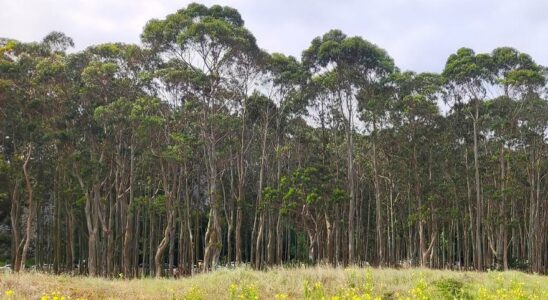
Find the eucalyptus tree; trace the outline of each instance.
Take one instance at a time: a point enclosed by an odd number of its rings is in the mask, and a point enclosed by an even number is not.
[[[378,262],[382,267],[384,252],[384,245],[382,233],[382,218],[380,213],[381,209],[381,199],[376,151],[376,139],[377,121],[380,121],[387,112],[388,108],[387,104],[383,104],[386,100],[387,94],[383,86],[389,75],[396,70],[393,60],[388,55],[384,50],[360,38],[353,38],[348,51],[357,58],[353,63],[355,70],[351,78],[358,83],[358,89],[355,97],[358,102],[359,116],[361,120],[365,125],[370,127],[373,150],[373,178],[375,190],[376,209],[377,247]],[[373,110],[370,109],[373,103]]]
[[[427,247],[424,226],[426,219],[425,213],[430,210],[430,215],[434,216],[434,212],[424,206],[423,201],[425,194],[424,190],[432,178],[428,175],[423,177],[423,161],[430,163],[432,160],[430,156],[431,148],[434,143],[433,137],[428,128],[436,124],[438,115],[437,101],[442,88],[442,78],[436,74],[426,73],[416,74],[412,72],[397,73],[394,77],[397,101],[393,105],[393,111],[397,116],[398,122],[394,125],[399,127],[406,133],[401,137],[404,143],[409,142],[411,150],[410,169],[413,174],[411,183],[417,207],[416,219],[418,224],[420,259],[421,266],[426,266],[437,235],[434,218],[431,219],[430,240]]]
[[[119,233],[114,231],[113,226],[117,219],[124,224],[124,231],[120,234],[123,241],[122,269],[125,276],[131,276],[131,265],[132,257],[130,253],[130,246],[132,241],[134,220],[132,207],[135,191],[135,155],[136,141],[135,132],[140,121],[132,112],[136,109],[142,109],[144,99],[139,102],[137,100],[146,98],[151,87],[151,77],[148,73],[153,62],[148,52],[135,45],[115,44],[103,44],[87,50],[98,58],[101,62],[114,64],[116,68],[116,77],[115,88],[119,93],[112,96],[117,98],[94,108],[94,120],[103,130],[106,134],[104,138],[104,146],[108,148],[111,156],[113,179],[114,201],[110,201],[109,214],[106,232],[113,232],[107,236],[107,253],[106,258],[107,274],[113,274],[113,257],[115,250],[115,235]],[[120,215],[114,216],[115,210]]]
[[[127,119],[130,103],[145,94],[146,76],[141,76],[144,64],[142,58],[143,54],[137,46],[118,44],[104,44],[91,47],[71,58],[78,73],[75,77],[75,83],[84,86],[76,92],[79,102],[73,105],[78,112],[76,122],[84,125],[75,130],[80,139],[75,140],[74,165],[74,175],[78,180],[86,199],[85,212],[87,229],[89,234],[88,261],[88,271],[93,277],[100,272],[109,274],[113,272],[114,233],[112,228],[115,217],[114,210],[120,206],[122,211],[121,219],[127,224],[128,202],[133,197],[131,155],[127,149],[132,147],[132,139],[131,123]],[[97,259],[99,251],[104,252],[105,256],[99,256],[104,262],[102,270],[97,269],[98,263]],[[107,245],[105,250],[100,250],[104,241]],[[103,198],[109,199],[104,203]]]
[[[256,269],[284,263],[360,264],[365,261],[392,266],[409,263],[438,268],[520,268],[545,274],[547,263],[547,192],[547,71],[526,54],[507,46],[482,55],[464,47],[448,58],[443,74],[400,72],[385,51],[363,39],[334,30],[314,39],[299,61],[294,57],[262,51],[235,8],[192,4],[164,18],[148,22],[141,37],[145,47],[115,43],[96,45],[76,53],[64,54],[73,41],[57,31],[35,44],[0,38],[0,206],[12,205],[0,213],[0,218],[10,214],[11,255],[17,272],[33,261],[42,270],[106,276],[170,276],[210,270],[221,262],[250,262]],[[440,99],[452,102],[448,111],[437,105]]]
[[[327,80],[329,91],[336,108],[345,119],[346,150],[348,191],[349,195],[348,224],[348,263],[353,264],[355,260],[355,243],[354,228],[356,217],[356,203],[355,186],[353,136],[355,129],[355,119],[357,111],[357,96],[359,91],[368,91],[370,85],[380,80],[394,70],[394,63],[385,51],[359,37],[348,37],[339,30],[333,30],[320,37],[315,38],[308,49],[303,52],[303,63],[312,70],[312,75],[322,77]],[[379,246],[379,257],[382,257],[382,246]],[[378,217],[377,222],[380,229],[382,220]]]
[[[547,269],[547,237],[546,232],[548,231],[547,216],[547,209],[548,201],[545,195],[548,193],[548,189],[546,183],[548,171],[548,145],[547,141],[548,123],[546,116],[548,115],[548,101],[544,98],[534,96],[529,98],[523,99],[525,108],[523,114],[519,119],[521,151],[523,151],[527,158],[524,168],[526,172],[529,205],[528,216],[522,219],[528,221],[526,240],[528,248],[526,261],[530,262],[529,267],[532,272],[546,273]]]
[[[65,53],[67,49],[74,46],[72,39],[59,32],[52,32],[43,39],[41,44],[49,54],[37,66],[35,82],[39,89],[39,93],[46,109],[41,111],[43,140],[41,158],[46,164],[40,167],[42,176],[47,179],[50,174],[53,180],[46,179],[43,185],[37,183],[37,187],[47,191],[39,191],[43,194],[38,202],[39,210],[46,210],[49,205],[53,206],[52,235],[54,245],[53,258],[53,272],[59,273],[62,267],[61,255],[62,249],[62,225],[63,206],[68,201],[63,201],[62,193],[63,177],[64,172],[62,167],[70,152],[64,148],[66,137],[66,126],[64,118],[67,114],[66,103],[70,101],[72,87],[67,65],[69,59]],[[35,259],[41,262],[41,247],[36,247]],[[37,239],[43,239],[42,235],[48,231],[38,228]],[[54,160],[62,164],[51,164]],[[67,249],[73,245],[67,244]],[[72,253],[70,248],[68,256]],[[69,232],[67,236],[72,236]],[[46,220],[50,217],[46,216]]]
[[[487,257],[486,249],[491,250],[493,256],[504,265],[507,265],[503,249],[509,246],[504,240],[505,225],[499,225],[496,246],[494,242],[492,204],[491,195],[487,195],[487,203],[483,200],[482,174],[480,174],[480,142],[478,137],[483,129],[485,142],[489,141],[491,132],[495,133],[495,138],[500,140],[500,156],[504,157],[504,151],[512,151],[511,140],[501,134],[500,127],[480,128],[483,118],[487,122],[497,110],[482,112],[482,102],[489,98],[498,99],[495,103],[503,104],[504,98],[515,99],[521,102],[513,108],[506,106],[510,111],[500,111],[502,119],[496,122],[511,122],[520,118],[522,109],[527,99],[539,98],[539,93],[545,84],[545,79],[542,74],[542,70],[529,56],[511,48],[497,48],[490,54],[476,54],[470,49],[462,48],[449,57],[443,75],[448,80],[450,94],[456,103],[454,107],[458,110],[466,109],[466,115],[472,120],[476,204],[475,221],[475,238],[474,259],[476,268],[481,269],[485,266]],[[498,187],[503,197],[499,213],[504,215],[504,195],[506,176],[504,169],[504,160],[501,160],[500,178],[494,183],[499,182]],[[485,204],[487,204],[487,214],[484,213]],[[536,219],[533,212],[530,219]],[[539,211],[534,207],[531,211]]]
[[[531,263],[531,270],[538,272],[543,271],[542,253],[546,251],[541,232],[546,232],[546,225],[545,218],[541,194],[543,175],[542,166],[543,156],[546,146],[546,130],[548,122],[540,116],[546,114],[546,99],[541,99],[546,92],[546,84],[547,80],[542,67],[537,64],[530,56],[515,49],[507,47],[503,47],[492,50],[493,69],[495,76],[495,84],[503,90],[502,96],[493,104],[499,104],[489,110],[489,114],[493,113],[493,129],[500,145],[500,191],[503,197],[500,210],[501,215],[505,213],[507,182],[508,170],[505,171],[505,152],[511,152],[516,146],[515,131],[528,132],[523,136],[517,139],[524,145],[529,145],[524,149],[528,156],[529,165],[527,178],[530,185],[529,202],[528,246],[530,250],[528,259]],[[510,242],[506,232],[507,226],[500,224],[495,244],[492,238],[489,246],[497,260],[502,262],[504,268],[508,269],[508,255],[507,251]]]
[[[273,101],[266,96],[256,92],[246,99],[246,123],[255,138],[251,140],[255,147],[252,147],[258,159],[258,171],[256,168],[253,173],[256,177],[257,181],[256,186],[256,200],[254,204],[255,212],[253,219],[253,227],[251,237],[251,247],[250,258],[256,268],[261,268],[263,264],[268,258],[268,256],[263,257],[264,250],[263,241],[265,237],[269,240],[266,253],[269,253],[270,259],[272,259],[273,239],[274,238],[271,223],[271,211],[270,207],[265,207],[264,203],[263,194],[264,187],[272,180],[267,171],[269,154],[267,151],[273,136],[269,133],[274,129],[272,121],[276,114],[277,108]],[[268,229],[268,233],[264,232]],[[251,162],[248,159],[247,163]]]
[[[229,86],[228,90],[233,93],[233,101],[237,116],[240,122],[239,137],[239,148],[238,152],[236,173],[238,178],[237,189],[236,214],[236,245],[235,250],[237,263],[241,263],[241,228],[243,220],[243,213],[242,208],[245,202],[246,183],[248,159],[246,155],[252,140],[248,131],[249,124],[248,120],[249,116],[248,109],[249,104],[252,100],[257,98],[257,89],[262,88],[263,84],[266,80],[265,73],[266,64],[269,58],[268,54],[254,47],[240,52],[235,55],[233,65],[228,71],[228,82]],[[251,239],[255,240],[260,221],[258,221],[258,208],[262,195],[262,188],[264,176],[264,161],[261,159],[261,169],[258,180],[259,191],[254,205],[256,213],[255,214]],[[251,254],[252,258],[255,255],[254,246],[260,241],[252,241]],[[232,228],[229,224],[228,235],[230,238]],[[228,238],[228,244],[232,241]]]
[[[142,35],[143,42],[159,54],[163,58],[179,65],[182,70],[187,70],[203,80],[202,85],[195,91],[194,95],[202,104],[203,111],[200,123],[201,136],[204,141],[208,179],[208,195],[210,207],[209,219],[205,237],[204,262],[204,270],[208,270],[210,266],[217,264],[222,246],[220,203],[217,181],[219,173],[217,150],[220,137],[215,122],[219,115],[226,111],[232,99],[227,80],[228,73],[233,69],[238,57],[242,53],[256,49],[255,37],[244,27],[244,22],[238,12],[234,9],[217,5],[210,7],[194,3],[161,20],[152,20],[148,22]]]
[[[0,79],[2,83],[2,111],[4,121],[2,125],[6,140],[2,149],[13,170],[21,169],[23,177],[19,177],[19,172],[12,173],[12,201],[11,218],[13,233],[14,269],[19,271],[24,269],[34,233],[34,224],[38,208],[38,202],[36,198],[36,189],[46,185],[39,176],[40,172],[48,161],[55,131],[56,109],[65,96],[61,87],[64,81],[65,61],[64,50],[73,45],[72,40],[61,33],[53,32],[44,38],[41,43],[22,43],[11,40],[5,42],[0,49],[0,61],[3,75]],[[21,215],[21,200],[19,196],[19,185],[24,182],[26,201],[26,217],[23,235],[19,234],[19,219]]]
[[[472,110],[467,112],[472,120],[473,128],[473,151],[474,157],[476,208],[475,229],[475,263],[478,270],[484,269],[483,258],[483,250],[484,245],[482,239],[483,234],[482,229],[483,205],[481,195],[481,187],[478,137],[480,129],[478,126],[480,119],[480,107],[481,103],[487,96],[489,85],[493,83],[492,60],[488,54],[476,54],[473,50],[466,48],[462,48],[448,58],[443,74],[449,84],[449,88],[455,102],[459,103],[464,102],[468,102],[473,106]]]
[[[9,193],[11,207],[10,212],[11,238],[11,253],[13,265],[18,267],[20,258],[19,250],[20,236],[19,227],[20,211],[19,188],[20,178],[16,178],[11,174],[16,172],[13,162],[16,156],[15,149],[15,142],[18,142],[13,135],[17,126],[16,118],[19,108],[19,103],[15,100],[18,91],[16,82],[17,76],[17,69],[15,63],[16,55],[14,51],[18,42],[11,40],[3,40],[0,50],[0,68],[1,72],[0,83],[0,110],[2,118],[0,117],[2,141],[2,177],[6,187],[13,186],[5,192]]]
[[[11,257],[13,265],[17,266],[20,259],[19,252],[20,234],[19,229],[20,209],[19,190],[20,178],[14,176],[19,168],[19,163],[15,169],[14,165],[16,155],[15,151],[18,140],[14,135],[17,131],[17,116],[20,116],[20,105],[18,101],[18,91],[17,86],[18,69],[16,65],[17,52],[15,52],[18,42],[14,40],[1,39],[0,56],[0,133],[2,138],[2,142],[0,152],[2,156],[2,181],[6,190],[2,189],[10,199],[11,252]]]
[[[275,183],[276,187],[279,191],[282,174],[283,159],[288,155],[288,148],[286,142],[286,136],[288,125],[292,119],[305,113],[306,103],[305,91],[306,81],[309,76],[308,72],[296,58],[279,53],[273,53],[270,57],[267,66],[271,80],[272,91],[271,96],[275,103],[276,107],[274,119],[275,123],[275,142],[274,146],[276,166]],[[279,208],[276,223],[276,239],[275,262],[281,265],[283,257],[283,239],[284,225],[283,220],[284,216],[281,209]],[[269,205],[276,205],[276,201],[271,201]],[[270,264],[274,263],[272,258],[268,260]],[[277,205],[281,205],[279,197]]]

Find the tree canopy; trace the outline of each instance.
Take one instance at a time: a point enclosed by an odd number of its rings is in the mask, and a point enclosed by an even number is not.
[[[61,32],[51,32],[42,41],[29,43],[0,38],[0,251],[0,261],[10,262],[16,272],[31,267],[61,273],[132,277],[189,275],[227,265],[249,264],[258,269],[285,264],[309,264],[398,266],[413,265],[436,268],[471,269],[519,269],[542,273],[548,272],[548,102],[547,69],[515,48],[501,47],[485,54],[464,47],[449,56],[441,74],[400,70],[386,51],[363,38],[333,30],[313,39],[300,58],[262,50],[237,10],[227,6],[192,4],[162,19],[151,19],[142,30],[142,45],[115,43],[93,45],[82,51],[69,51],[75,42]]]

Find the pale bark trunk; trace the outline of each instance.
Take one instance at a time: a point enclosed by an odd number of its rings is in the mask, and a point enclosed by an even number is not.
[[[482,210],[480,183],[478,149],[477,124],[479,116],[479,100],[475,99],[475,116],[473,119],[474,154],[475,183],[476,191],[476,231],[476,252],[477,258],[476,267],[479,271],[483,269],[482,257],[483,259],[481,227],[482,214]]]
[[[373,148],[373,177],[375,198],[376,208],[376,224],[377,246],[378,263],[381,268],[384,263],[384,244],[382,231],[383,225],[383,221],[381,213],[382,210],[381,205],[381,199],[379,179],[378,171],[378,167],[375,136],[374,135]],[[376,131],[376,126],[374,121],[374,131]]]
[[[262,257],[261,253],[262,247],[261,248],[263,235],[264,225],[264,214],[265,213],[261,212],[259,218],[258,232],[257,234],[255,250],[256,250],[255,257],[254,267],[257,269],[260,269],[262,264]]]
[[[169,244],[170,240],[171,233],[174,214],[174,211],[167,211],[167,223],[163,234],[163,238],[158,246],[154,257],[155,267],[155,274],[156,278],[161,277],[164,265],[164,261],[163,259],[165,250]]]
[[[276,263],[278,264],[282,264],[283,262],[283,232],[282,215],[280,210],[278,213],[276,225]]]
[[[349,116],[346,128],[347,142],[347,175],[349,195],[350,198],[348,216],[348,262],[350,265],[355,263],[355,247],[354,230],[356,210],[355,188],[354,179],[353,156],[353,112],[351,100],[348,96],[346,99],[346,103]]]
[[[35,211],[35,205],[33,195],[34,190],[33,189],[29,172],[28,167],[32,153],[32,145],[30,145],[23,165],[23,170],[27,192],[28,207],[28,211],[26,225],[24,243],[22,250],[20,263],[19,270],[24,270],[26,262],[28,251],[32,237],[33,232],[32,228]]]
[[[126,220],[124,227],[123,251],[122,258],[122,266],[123,272],[125,277],[131,277],[131,262],[132,262],[130,249],[132,244],[133,235],[134,209],[132,208],[134,196],[135,158],[133,140],[130,147],[130,167],[129,194],[129,199],[125,208]]]
[[[219,198],[217,194],[217,156],[215,144],[216,143],[214,134],[210,132],[208,138],[207,144],[208,174],[208,193],[210,208],[208,223],[205,235],[205,241],[203,265],[203,271],[205,272],[209,271],[209,268],[217,265],[219,256],[222,246],[222,233],[219,219],[220,215],[219,211],[220,207]]]
[[[264,171],[266,160],[266,149],[268,122],[268,111],[265,113],[267,114],[263,132],[261,147],[261,161],[260,166],[258,187],[257,194],[257,203],[256,205],[258,210],[263,210],[260,208],[262,205],[263,197]],[[256,240],[255,257],[255,266],[258,270],[261,266],[261,250],[262,252],[261,246],[264,227],[265,219],[264,221],[265,215],[264,211],[261,211],[260,215],[259,226],[258,232]]]

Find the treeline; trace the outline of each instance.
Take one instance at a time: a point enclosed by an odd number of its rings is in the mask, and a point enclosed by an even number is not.
[[[548,146],[548,111],[546,69],[536,64],[530,56],[511,48],[498,48],[484,55],[463,47],[449,57],[442,74],[400,71],[385,51],[360,37],[350,37],[335,29],[313,40],[300,59],[261,50],[235,8],[192,4],[161,20],[149,20],[142,34],[142,46],[115,43],[98,45],[76,53],[65,52],[74,44],[69,37],[55,31],[36,44],[3,39],[0,43],[0,214],[9,235],[10,259],[16,272],[30,267],[98,276],[168,276],[209,270],[217,266],[247,263],[259,269],[282,264],[311,264],[397,266],[408,265],[475,270],[516,268],[546,274],[548,263]]]

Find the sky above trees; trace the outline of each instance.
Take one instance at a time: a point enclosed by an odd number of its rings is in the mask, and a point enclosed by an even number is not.
[[[301,51],[307,47],[313,38],[333,28],[338,28],[349,35],[361,36],[387,50],[401,69],[441,72],[449,54],[463,46],[472,48],[479,52],[488,52],[497,47],[504,46],[514,47],[533,56],[539,64],[548,65],[548,55],[545,48],[548,43],[548,19],[546,15],[548,0],[487,0],[483,1],[469,0],[370,0],[364,1],[290,0],[268,1],[238,0],[215,0],[211,1],[197,1],[206,5],[219,4],[234,7],[240,12],[246,23],[246,27],[256,36],[259,46],[271,52],[280,52],[300,57]],[[62,31],[74,39],[78,51],[91,45],[107,42],[139,43],[139,36],[146,21],[152,18],[162,18],[167,14],[186,6],[193,1],[107,0],[96,1],[74,0],[28,0],[22,1],[0,0],[0,37],[15,38],[22,41],[32,41],[39,40],[52,30]]]

